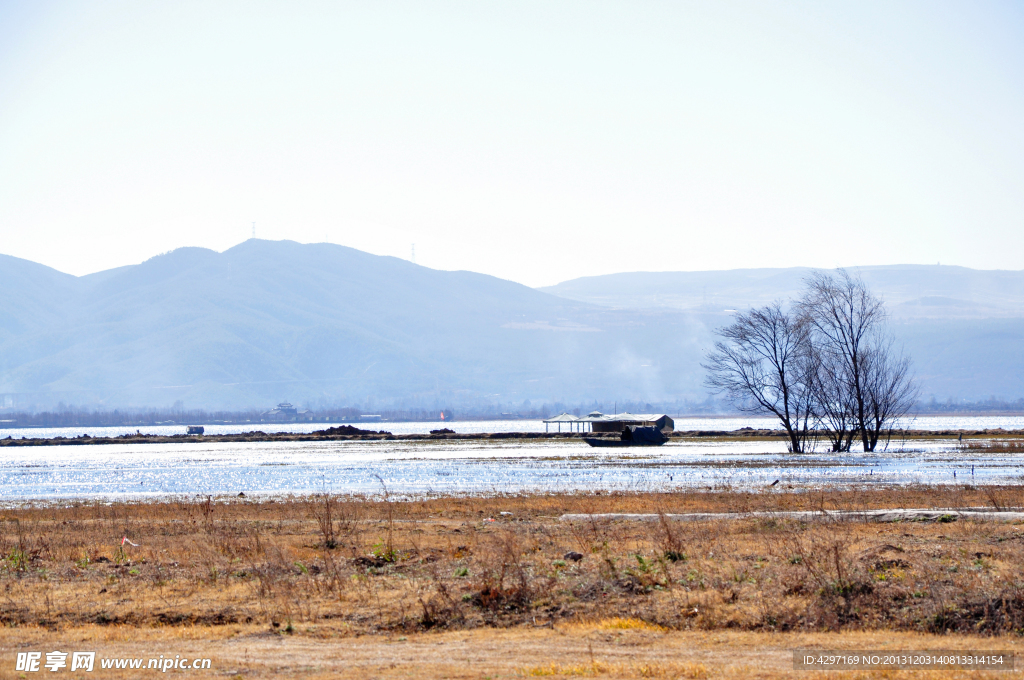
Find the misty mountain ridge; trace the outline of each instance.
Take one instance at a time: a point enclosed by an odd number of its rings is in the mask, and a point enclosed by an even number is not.
[[[327,404],[372,402],[418,404],[520,403],[529,399],[568,400],[607,394],[673,396],[693,373],[697,326],[682,328],[684,315],[616,312],[542,293],[522,285],[473,272],[436,271],[396,258],[375,256],[338,245],[251,240],[221,253],[199,248],[182,248],[135,265],[76,278],[10,256],[0,259],[0,279],[7,293],[0,302],[0,404],[10,407],[65,403],[111,406],[171,404],[178,400],[195,407],[251,407],[289,399],[297,403]],[[660,369],[638,377],[635,368],[656,363]]]
[[[634,272],[579,278],[539,289],[565,298],[617,308],[640,309],[666,309],[713,312],[762,306],[777,300],[794,300],[802,294],[805,279],[816,269],[802,267],[772,269],[744,269],[698,272]],[[946,265],[888,265],[846,268],[852,273],[862,278],[868,287],[885,301],[891,316],[896,319],[1009,318],[1024,318],[1024,271],[978,270]]]
[[[376,256],[339,245],[250,240],[224,252],[185,247],[134,265],[76,277],[16,257],[0,257],[0,409],[51,408],[59,402],[99,408],[165,406],[180,401],[194,408],[242,408],[268,406],[285,399],[314,407],[353,404],[435,408],[535,402],[642,401],[665,404],[706,399],[700,362],[714,340],[713,330],[730,319],[728,311],[798,295],[809,268],[618,274],[580,279],[539,290],[474,272],[433,270],[398,258]],[[913,357],[925,396],[975,398],[1024,396],[1024,317],[1024,272],[982,272],[963,268],[902,266],[857,268],[870,287],[888,300],[896,333]]]

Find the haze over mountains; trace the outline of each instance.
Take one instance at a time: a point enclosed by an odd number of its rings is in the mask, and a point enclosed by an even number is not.
[[[0,408],[12,409],[50,408],[60,402],[90,407],[168,406],[180,400],[189,408],[240,408],[268,406],[284,399],[312,407],[356,404],[429,408],[530,402],[644,401],[661,404],[704,400],[700,362],[717,326],[729,321],[728,311],[798,294],[806,269],[612,275],[579,279],[539,290],[477,273],[436,271],[400,259],[375,256],[338,245],[250,240],[222,253],[186,247],[138,264],[77,278],[12,256],[0,256]],[[890,302],[895,329],[914,359],[925,397],[979,399],[994,395],[1011,400],[1024,395],[1024,272],[990,272],[951,267],[863,267],[864,280]]]
[[[796,267],[771,269],[745,269],[697,272],[633,272],[581,278],[539,289],[565,298],[619,308],[668,309],[717,312],[729,308],[741,309],[768,304],[774,300],[798,298],[811,268]],[[869,288],[884,299],[891,315],[897,319],[928,318],[943,319],[1024,318],[1024,271],[980,271],[957,266],[927,265],[892,265],[848,268],[863,279]]]
[[[250,240],[223,253],[188,247],[133,265],[78,278],[16,258],[0,257],[0,277],[5,293],[0,301],[0,397],[8,408],[40,407],[57,403],[114,406],[169,405],[181,399],[187,407],[234,408],[270,405],[286,398],[300,405],[390,404],[425,407],[599,397],[660,398],[700,390],[692,364],[699,351],[697,327],[679,313],[618,312],[560,298],[513,283],[477,273],[436,271],[395,258],[375,256],[337,245]]]

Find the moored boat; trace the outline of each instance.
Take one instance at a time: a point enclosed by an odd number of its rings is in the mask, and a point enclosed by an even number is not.
[[[658,427],[624,427],[619,440],[590,437],[584,438],[588,445],[595,447],[617,447],[640,446],[659,446],[664,444],[668,439]]]

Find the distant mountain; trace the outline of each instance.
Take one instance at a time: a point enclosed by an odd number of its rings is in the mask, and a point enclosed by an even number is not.
[[[1024,271],[974,270],[955,266],[897,265],[850,268],[877,294],[885,300],[892,317],[894,331],[912,357],[925,397],[980,399],[992,396],[1014,399],[1024,396]],[[671,310],[701,314],[711,327],[728,322],[729,312],[799,297],[810,268],[779,268],[695,272],[625,273],[574,279],[540,290],[572,300],[621,309]]]
[[[77,282],[75,277],[29,261],[0,254],[0,345],[16,337],[47,329],[61,320],[66,302],[73,293]]]
[[[137,264],[77,278],[12,256],[0,256],[0,408],[49,408],[61,402],[88,407],[168,406],[180,400],[188,408],[241,408],[269,406],[286,399],[304,407],[354,404],[432,408],[534,402],[642,401],[665,404],[706,398],[700,363],[717,327],[731,318],[727,311],[797,294],[807,270],[738,270],[734,272],[627,274],[582,279],[539,290],[477,273],[436,271],[394,258],[380,257],[336,245],[251,240],[222,253],[186,247]],[[1024,287],[1021,272],[980,272],[948,266],[861,269],[868,283],[890,300],[896,330],[913,356],[926,396],[975,398],[1024,396]]]
[[[250,240],[224,253],[188,247],[130,266],[77,278],[17,258],[0,257],[0,320],[0,407],[46,407],[60,402],[107,407],[169,405],[181,399],[187,407],[232,408],[269,405],[286,398],[298,404],[392,403],[423,406],[610,398],[658,400],[700,394],[698,365],[705,323],[679,312],[619,312],[567,300],[486,275],[432,270],[400,259],[376,256],[336,245]]]
[[[669,309],[714,312],[730,309],[742,309],[763,305],[778,299],[792,299],[799,296],[805,279],[813,270],[809,268],[779,268],[689,272],[633,272],[581,278],[538,289],[567,299],[620,308],[637,309]],[[975,270],[962,267],[934,265],[893,265],[849,268],[851,272],[858,274],[873,291],[884,298],[891,313],[897,318],[1024,318],[1024,271]]]

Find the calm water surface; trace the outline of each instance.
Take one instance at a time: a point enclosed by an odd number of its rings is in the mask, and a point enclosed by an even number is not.
[[[522,441],[482,442],[283,442],[14,447],[0,450],[0,503],[34,499],[138,498],[189,495],[279,495],[320,493],[379,493],[385,484],[389,492],[417,496],[446,493],[502,493],[531,491],[612,490],[667,490],[691,487],[763,487],[778,478],[783,486],[996,482],[1021,483],[1023,456],[964,453],[951,441],[912,442],[905,449],[873,454],[788,454],[782,442],[674,442],[658,448],[594,449],[581,442]]]

